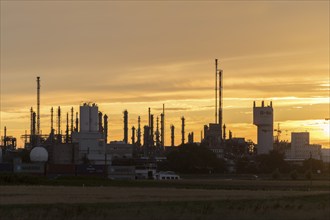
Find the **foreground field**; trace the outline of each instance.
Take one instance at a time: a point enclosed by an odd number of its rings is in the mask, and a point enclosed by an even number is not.
[[[79,186],[42,186],[32,185],[0,186],[0,206],[1,220],[8,219],[20,219],[24,220],[33,219],[37,220],[46,219],[75,219],[79,220],[88,219],[178,219],[186,220],[197,219],[300,219],[328,219],[330,215],[330,192],[329,181],[313,182],[313,190],[308,189],[309,182],[282,181],[237,181],[199,180],[195,179],[176,182],[158,182],[161,187],[156,187],[157,182],[139,182],[134,181],[124,182],[112,182],[111,185],[122,184],[124,187],[114,186],[92,186],[88,187],[84,184]],[[215,188],[219,185],[220,189]]]

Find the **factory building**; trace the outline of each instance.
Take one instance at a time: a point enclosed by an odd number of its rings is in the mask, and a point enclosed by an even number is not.
[[[216,154],[218,158],[224,158],[224,148],[222,144],[221,133],[221,128],[220,124],[210,123],[209,126],[205,125],[204,128],[204,137],[203,142],[212,152]]]
[[[291,147],[290,149],[286,151],[286,158],[289,159],[307,159],[311,158],[319,160],[322,159],[321,145],[314,144],[310,144],[310,136],[309,132],[292,132],[291,135]]]
[[[253,112],[253,124],[257,126],[257,153],[260,154],[268,154],[272,149],[273,151],[273,124],[274,122],[272,102],[270,102],[270,105],[266,106],[264,105],[264,101],[262,101],[261,107],[257,107],[255,102],[254,101]]]
[[[72,132],[72,143],[76,143],[79,147],[78,152],[78,157],[80,162],[87,162],[95,164],[107,164],[111,163],[111,155],[107,155],[106,152],[105,134],[100,131],[98,106],[95,104],[84,103],[84,104],[80,106],[80,131]]]

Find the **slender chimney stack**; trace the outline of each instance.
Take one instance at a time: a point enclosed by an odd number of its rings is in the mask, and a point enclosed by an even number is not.
[[[31,106],[30,113],[30,132],[31,136],[34,135],[33,130],[33,112],[34,114],[33,109]]]
[[[163,104],[163,111],[161,115],[161,146],[164,147],[165,147],[165,104]]]
[[[105,143],[107,143],[108,135],[108,117],[105,113],[104,118],[104,124],[103,122],[104,126],[104,133]]]
[[[4,130],[4,148],[6,148],[7,140],[6,141],[7,137],[7,130],[5,125]],[[0,150],[2,150],[1,147]]]
[[[61,133],[61,109],[59,105],[58,107],[57,122],[58,127],[57,134],[60,135]]]
[[[170,126],[171,130],[171,147],[174,147],[175,145],[175,129],[174,125],[172,125]]]
[[[222,95],[223,91],[223,83],[222,85],[223,77],[223,71],[221,70],[219,70],[219,120],[220,132],[220,136],[221,138],[222,139],[222,127],[223,121],[221,120],[223,120],[222,116],[223,108],[223,96],[222,98],[223,94]],[[221,142],[223,141],[221,140]]]
[[[183,117],[181,118],[182,124],[182,131],[181,129],[182,139],[181,144],[184,145],[185,141],[185,118]]]
[[[134,126],[132,128],[132,137],[131,138],[133,146],[135,143],[135,130],[136,130]]]
[[[141,130],[140,119],[141,121],[140,116],[138,116],[138,122],[137,137],[137,144],[140,148],[141,144]]]
[[[223,141],[227,140],[226,139],[226,126],[224,123],[223,128]]]
[[[37,77],[37,133],[39,136],[40,132],[40,77]]]
[[[154,116],[152,113],[150,116],[150,145],[153,146],[154,146]]]
[[[71,111],[71,126],[70,130],[71,136],[74,130],[74,124],[73,126],[74,122],[74,115],[73,117],[74,113],[74,109],[72,106]]]
[[[126,143],[128,143],[128,111],[126,110],[123,112],[124,116],[124,137],[123,141]]]
[[[36,114],[37,113],[33,112],[33,124],[32,131],[33,135],[36,135]]]
[[[78,112],[76,112],[75,126],[75,131],[78,132],[79,120],[78,116]]]
[[[99,125],[99,132],[102,133],[103,133],[103,127],[102,122],[103,116],[102,112],[100,112],[98,113]]]
[[[156,124],[156,130],[155,134],[156,138],[156,145],[157,147],[161,146],[160,136],[159,125],[159,118],[157,115]]]
[[[217,86],[218,77],[217,79],[218,73],[218,61],[219,60],[215,59],[215,123],[218,123],[217,117],[218,113],[217,110],[218,112],[217,107],[217,97],[218,95],[217,90],[218,84]]]
[[[65,140],[67,144],[69,141],[69,114],[67,111],[66,118],[66,139]]]
[[[53,125],[53,107],[51,107],[51,129],[50,133],[54,134],[53,133],[54,128]]]

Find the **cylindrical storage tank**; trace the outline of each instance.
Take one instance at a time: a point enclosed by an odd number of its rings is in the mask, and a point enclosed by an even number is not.
[[[43,147],[35,147],[31,150],[30,155],[30,160],[33,162],[47,162],[48,160],[48,151]]]
[[[99,128],[98,111],[98,106],[96,104],[92,104],[94,105],[90,106],[90,131],[93,132],[98,132]]]
[[[80,131],[83,132],[88,132],[90,129],[90,122],[89,118],[90,112],[90,106],[88,104],[84,103],[81,107],[80,105]]]

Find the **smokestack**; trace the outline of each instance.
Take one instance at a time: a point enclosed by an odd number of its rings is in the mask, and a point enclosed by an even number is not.
[[[154,116],[152,113],[150,116],[150,142],[151,146],[154,146]]]
[[[5,125],[4,130],[4,148],[6,148],[6,147],[7,139],[6,141],[7,137],[7,130]],[[1,147],[0,149],[1,151]]]
[[[185,118],[183,117],[181,118],[182,122],[182,128],[181,132],[182,136],[182,140],[181,145],[184,145],[185,141]]]
[[[33,112],[33,127],[32,132],[34,136],[36,133],[36,114],[37,113]]]
[[[151,110],[149,106],[148,111],[148,125],[150,129],[151,123],[151,119],[150,121],[151,115]]]
[[[71,111],[71,129],[70,130],[71,136],[74,130],[73,123],[74,125],[74,120],[73,116],[74,112],[74,108],[72,106]]]
[[[104,118],[104,124],[103,122],[104,126],[104,133],[105,143],[107,143],[108,135],[108,116],[105,114],[103,118]]]
[[[124,137],[123,141],[126,143],[128,143],[128,111],[126,110],[123,112],[124,116]]]
[[[135,128],[133,125],[132,130],[132,137],[131,138],[133,146],[135,143]]]
[[[219,118],[220,132],[220,136],[222,140],[222,125],[223,121],[221,120],[223,120],[222,116],[223,108],[223,93],[222,95],[223,91],[223,72],[221,69],[219,72]]]
[[[170,126],[171,130],[171,147],[174,147],[175,143],[174,145],[175,141],[175,135],[174,131],[175,133],[175,129],[174,125],[172,125]]]
[[[61,110],[59,105],[58,107],[57,121],[58,129],[57,134],[60,135],[61,133]]]
[[[223,128],[223,141],[227,140],[226,139],[226,126],[224,123]]]
[[[37,77],[37,133],[39,136],[40,132],[40,77]]]
[[[218,97],[217,89],[218,85],[217,84],[218,78],[217,80],[218,72],[218,61],[219,60],[215,59],[215,123],[217,123],[218,122],[217,117],[218,113],[217,110],[218,112],[217,107],[217,95]]]
[[[50,133],[53,133],[54,128],[53,125],[53,107],[51,107],[51,129]]]
[[[157,115],[156,124],[156,133],[155,131],[156,139],[156,145],[157,147],[161,146],[160,136],[159,125],[159,118]]]
[[[165,147],[165,104],[163,104],[163,113],[161,115],[161,146]]]
[[[100,112],[98,113],[99,125],[99,132],[102,133],[103,133],[103,129],[102,120],[103,116],[102,112]]]
[[[69,141],[69,114],[67,111],[66,118],[66,143],[70,142]]]
[[[31,106],[30,113],[30,134],[33,135],[34,135],[33,130],[33,109]],[[30,141],[31,143],[31,140]]]
[[[78,132],[79,120],[78,116],[78,112],[76,112],[75,126],[75,131]]]
[[[137,137],[137,144],[140,148],[141,144],[141,131],[140,120],[140,116],[138,116],[138,122]]]

